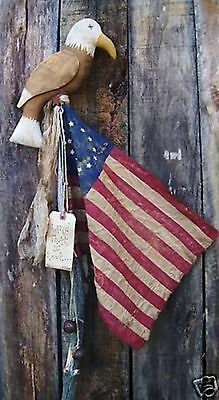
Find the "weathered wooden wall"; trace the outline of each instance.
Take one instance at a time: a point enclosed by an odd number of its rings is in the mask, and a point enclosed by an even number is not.
[[[34,268],[27,263],[19,262],[16,247],[18,235],[27,215],[27,211],[36,188],[37,179],[36,162],[36,151],[9,144],[8,139],[19,116],[16,106],[17,99],[27,76],[35,65],[44,57],[56,50],[57,40],[58,14],[58,5],[52,1],[32,1],[28,3],[24,0],[18,1],[14,0],[1,2],[1,38],[0,42],[1,50],[1,106],[0,110],[1,128],[1,188],[0,215],[1,230],[0,239],[0,319],[1,323],[0,334],[1,351],[0,394],[0,399],[36,399],[40,400],[52,398],[58,398],[57,361],[56,290],[55,275],[53,271],[47,271],[41,266]]]
[[[126,137],[126,150],[170,187],[170,191],[219,226],[218,204],[219,126],[216,106],[213,101],[211,88],[219,58],[218,42],[219,36],[219,2],[215,0],[128,0],[124,1],[88,0],[2,0],[0,15],[1,99],[0,118],[1,122],[0,173],[0,333],[0,400],[59,400],[61,395],[61,365],[66,356],[66,340],[61,325],[67,314],[69,289],[68,274],[44,270],[43,266],[33,267],[18,260],[16,242],[37,185],[36,151],[11,144],[8,139],[19,117],[16,104],[26,77],[37,63],[62,46],[67,32],[73,23],[83,16],[92,16],[100,22],[104,31],[115,41],[118,51],[118,59],[114,62],[98,50],[89,81],[73,99],[74,106],[87,122],[119,143]],[[206,373],[219,374],[219,305],[218,287],[219,272],[218,249],[216,245],[194,268],[171,299],[155,326],[150,341],[141,351],[133,353],[112,336],[99,318],[93,293],[88,298],[84,357],[77,393],[77,400],[192,400],[197,398],[191,381]]]

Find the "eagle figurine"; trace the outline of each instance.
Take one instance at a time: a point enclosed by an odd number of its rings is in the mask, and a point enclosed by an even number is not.
[[[94,20],[89,18],[85,18],[75,23],[67,36],[64,48],[60,51],[53,54],[43,61],[34,69],[26,83],[17,106],[22,109],[22,115],[9,141],[37,148],[41,147],[42,135],[40,125],[43,115],[43,108],[46,103],[53,98],[61,94],[69,95],[75,92],[80,86],[89,73],[94,56],[96,47],[103,48],[114,60],[116,57],[116,50],[113,43],[102,31],[100,25]]]

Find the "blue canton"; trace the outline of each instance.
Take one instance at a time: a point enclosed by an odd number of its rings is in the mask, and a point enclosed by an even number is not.
[[[64,127],[67,145],[67,159],[68,175],[79,175],[80,185],[83,196],[86,195],[97,179],[103,168],[104,163],[114,146],[112,142],[102,136],[84,123],[71,107],[67,105],[63,105],[64,112],[63,117]]]

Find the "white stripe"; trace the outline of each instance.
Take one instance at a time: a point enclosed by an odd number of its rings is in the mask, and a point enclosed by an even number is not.
[[[127,278],[121,274],[112,264],[98,253],[97,253],[95,249],[91,248],[91,253],[94,265],[97,266],[100,271],[109,279],[120,288],[123,292],[136,306],[139,309],[145,314],[150,317],[154,320],[156,320],[160,311],[140,294],[135,288],[130,285],[126,279]]]
[[[171,291],[168,289],[148,272],[133,258],[116,238],[102,225],[98,221],[94,219],[88,214],[88,220],[89,230],[102,240],[114,250],[117,255],[126,265],[130,270],[133,273],[156,294],[165,300],[169,298]]]
[[[120,321],[129,329],[145,340],[148,340],[150,334],[150,330],[135,319],[135,317],[128,312],[125,308],[112,297],[107,293],[96,283],[95,283],[97,294],[98,299],[100,304],[109,312],[113,315]]]
[[[113,182],[110,178],[104,170],[99,178],[100,182],[101,180],[107,188],[115,197],[122,205],[125,209],[133,210],[133,214],[134,218],[148,229],[152,231],[159,238],[166,244],[171,248],[189,263],[193,263],[195,261],[196,257],[180,240],[169,231],[160,223],[155,220],[152,216],[137,205],[122,192]],[[93,189],[92,188],[87,197],[90,198]]]
[[[97,191],[93,190],[91,194],[89,194],[88,198],[92,203],[100,208],[105,214],[111,218],[111,219],[122,232],[125,237],[146,257],[155,265],[162,271],[177,282],[181,282],[180,281],[183,276],[183,273],[178,269],[172,263],[166,259],[155,249],[147,242],[138,235],[121,217],[117,212],[105,198]]]
[[[165,200],[163,196],[153,189],[129,170],[111,156],[109,156],[106,161],[106,163],[112,170],[116,174],[133,188],[139,192],[146,199],[151,201],[158,208],[163,212],[170,218],[172,219],[186,231],[202,246],[206,247],[206,245],[212,243],[212,240],[196,225],[187,217],[179,211],[167,201]]]

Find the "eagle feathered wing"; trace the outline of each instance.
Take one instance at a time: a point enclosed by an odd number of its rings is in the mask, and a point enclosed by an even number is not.
[[[77,75],[79,68],[79,61],[73,52],[68,52],[62,51],[54,54],[50,56],[45,60],[40,63],[33,71],[27,81],[18,103],[18,108],[22,107],[27,101],[36,96],[50,91],[56,90],[68,84]]]

